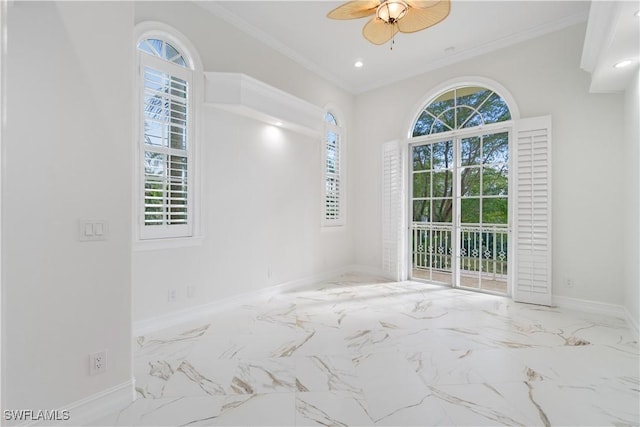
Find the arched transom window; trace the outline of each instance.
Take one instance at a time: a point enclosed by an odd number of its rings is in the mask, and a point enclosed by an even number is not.
[[[511,116],[508,106],[504,99],[494,91],[483,87],[475,86],[460,86],[443,93],[429,103],[419,116],[414,125],[412,135],[414,137],[440,133],[510,120]]]
[[[174,63],[184,67],[188,66],[182,54],[172,45],[164,40],[153,38],[149,38],[141,41],[137,46],[140,50],[152,55]]]

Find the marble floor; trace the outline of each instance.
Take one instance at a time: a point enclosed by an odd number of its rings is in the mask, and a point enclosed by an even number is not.
[[[640,395],[638,340],[621,318],[515,303],[508,298],[413,282],[395,283],[357,276],[345,276],[307,290],[285,293],[225,312],[217,312],[202,321],[136,338],[134,358],[137,400],[121,411],[98,421],[96,425],[259,425],[392,426],[415,425],[558,425],[639,425]]]

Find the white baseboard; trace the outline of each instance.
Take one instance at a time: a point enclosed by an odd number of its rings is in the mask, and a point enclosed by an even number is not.
[[[115,412],[121,410],[130,404],[135,400],[135,381],[133,378],[128,381],[83,399],[72,404],[67,407],[70,414],[70,418],[67,425],[85,425]]]
[[[135,400],[135,378],[72,403],[54,412],[58,415],[58,420],[44,420],[21,424],[21,426],[44,426],[51,425],[80,426],[87,425],[109,415],[121,410],[130,404]],[[65,420],[64,414],[68,414],[68,419]]]
[[[553,304],[558,307],[600,314],[607,315],[624,319],[626,318],[625,309],[623,306],[619,305],[575,298],[553,295]]]
[[[381,270],[365,266],[352,265],[285,282],[258,290],[244,293],[225,298],[152,318],[133,322],[133,337],[144,335],[184,323],[200,320],[210,314],[233,308],[256,300],[286,292],[305,289],[315,284],[349,273],[356,273],[377,276],[383,276]]]
[[[624,319],[636,337],[639,337],[639,328],[637,322],[625,306],[621,305],[600,302],[560,296],[553,296],[554,305],[558,307],[600,314],[607,315]]]

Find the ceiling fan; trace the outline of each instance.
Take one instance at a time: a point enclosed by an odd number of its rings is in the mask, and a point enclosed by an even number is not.
[[[333,19],[341,20],[356,19],[374,15],[364,26],[362,32],[363,36],[373,44],[380,45],[394,39],[395,34],[399,32],[406,33],[413,33],[430,27],[442,21],[448,16],[450,9],[450,0],[358,0],[347,2],[329,12],[326,17]]]

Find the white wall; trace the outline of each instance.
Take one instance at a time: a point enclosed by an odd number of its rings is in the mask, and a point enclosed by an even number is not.
[[[623,189],[620,193],[626,201],[623,224],[625,228],[625,235],[622,255],[624,259],[624,303],[637,328],[640,321],[640,198],[640,87],[640,70],[637,71],[625,94],[625,108],[624,112],[625,126],[624,166],[626,171]]]
[[[131,377],[131,248],[130,241],[131,177],[130,144],[131,140],[132,38],[133,7],[130,3],[14,2],[8,7],[7,118],[3,145],[2,208],[2,249],[3,409],[60,409],[82,398],[129,381]],[[109,223],[109,240],[102,242],[78,242],[78,219],[103,219]],[[98,376],[88,376],[88,354],[108,349],[108,371]]]
[[[623,182],[623,170],[618,166],[622,160],[622,97],[618,95],[592,95],[588,93],[589,75],[579,69],[585,25],[577,25],[567,29],[425,74],[358,96],[356,101],[358,157],[356,180],[357,227],[356,231],[357,263],[378,267],[381,259],[380,232],[381,181],[380,146],[386,141],[405,137],[409,130],[409,121],[418,113],[417,109],[431,89],[453,78],[473,75],[489,78],[503,85],[514,96],[523,118],[551,114],[553,121],[553,272],[554,294],[621,305],[623,299],[621,243],[624,233],[619,217],[626,203],[618,190]],[[563,287],[563,277],[571,277],[576,281],[573,288]]]
[[[140,321],[239,294],[341,268],[353,263],[353,203],[353,184],[347,185],[348,223],[344,228],[321,229],[320,205],[321,139],[269,127],[262,123],[206,106],[202,108],[200,144],[203,168],[204,238],[202,245],[184,248],[133,252],[133,320]],[[346,127],[349,156],[355,151],[351,140],[353,96],[339,89],[256,40],[195,5],[187,2],[138,2],[135,6],[135,22],[159,21],[171,26],[185,35],[197,49],[206,71],[241,72],[321,107],[331,104],[338,106]],[[177,301],[168,303],[169,288],[176,289]],[[195,286],[195,296],[188,299],[187,286]]]

